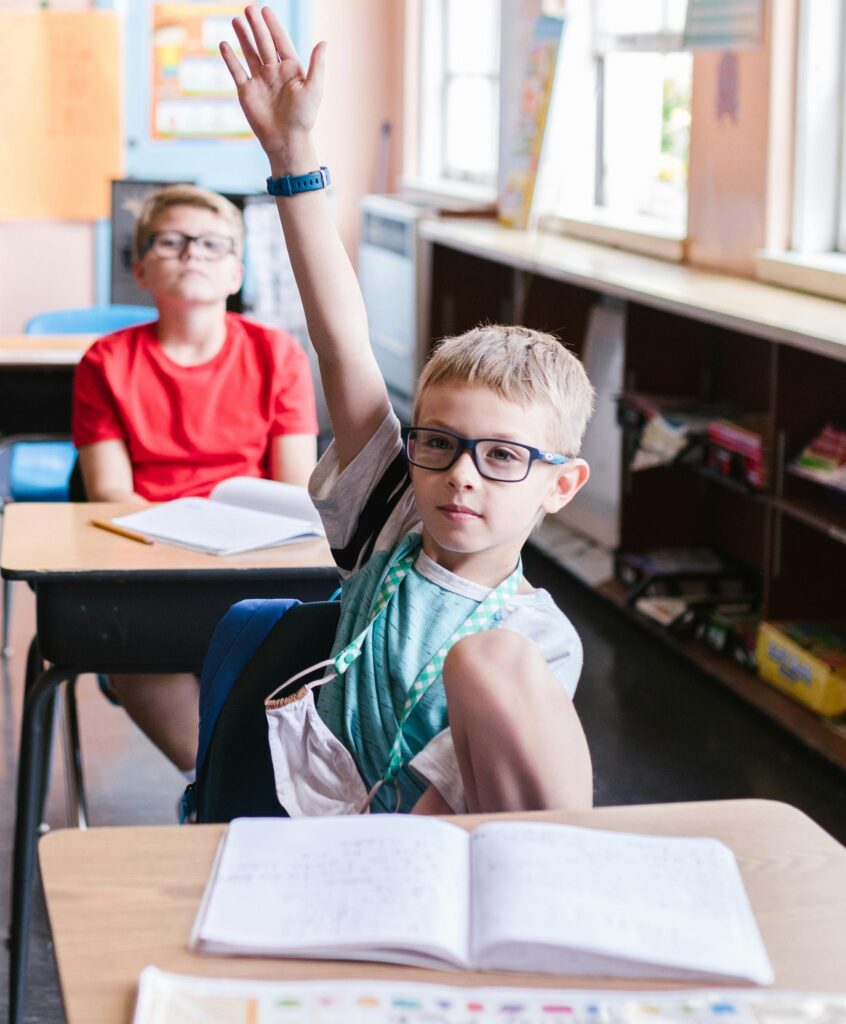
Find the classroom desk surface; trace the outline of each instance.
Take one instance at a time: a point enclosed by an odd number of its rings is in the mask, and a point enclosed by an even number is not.
[[[52,832],[42,839],[38,852],[67,1019],[72,1024],[131,1022],[138,975],[148,963],[179,973],[224,977],[292,979],[348,978],[398,979],[472,985],[526,985],[541,987],[665,988],[674,986],[606,979],[468,972],[441,972],[381,964],[201,956],[187,950],[189,935],[224,826],[171,826]],[[800,811],[781,803],[753,800],[728,801],[605,808],[574,814],[555,812],[511,817],[558,821],[613,830],[672,835],[711,835],[724,841],[735,853],[776,977],[776,988],[846,992],[846,850]],[[487,818],[467,816],[453,819],[469,829]]]
[[[4,578],[28,581],[34,587],[36,600],[36,636],[28,656],[20,742],[14,854],[11,943],[10,1020],[20,1020],[31,908],[36,836],[41,808],[53,701],[58,686],[84,672],[199,672],[214,629],[231,605],[244,599],[297,598],[305,601],[327,599],[337,586],[337,573],[326,541],[320,539],[227,557],[204,555],[160,543],[150,546],[90,526],[91,517],[109,519],[133,507],[124,503],[11,503],[4,511],[0,573]],[[74,759],[76,773],[81,783],[81,764]]]
[[[70,575],[102,576],[120,573],[169,574],[187,575],[198,572],[204,575],[236,572],[268,574],[308,567],[334,567],[328,543],[322,538],[229,556],[208,555],[159,542],[152,545],[145,545],[91,526],[91,519],[108,519],[140,509],[136,503],[85,503],[10,503],[4,511],[2,557],[2,573],[5,578],[33,580]]]
[[[70,335],[0,335],[0,367],[21,367],[34,368],[54,366],[65,367],[72,367],[77,364],[86,350],[99,335],[93,334],[74,334]]]

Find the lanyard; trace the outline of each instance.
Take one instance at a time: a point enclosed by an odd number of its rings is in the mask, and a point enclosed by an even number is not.
[[[490,591],[422,669],[407,693],[386,769],[381,782],[393,781],[402,765],[402,733],[403,727],[421,699],[441,676],[446,655],[459,639],[482,630],[501,612],[508,600],[517,590],[522,578],[522,564],[519,560],[517,567],[509,577]],[[370,620],[364,630],[333,659],[336,672],[341,676],[359,656],[366,639],[372,632],[375,622],[387,606],[415,561],[421,538],[416,534],[409,534],[398,546],[390,562],[379,589]]]

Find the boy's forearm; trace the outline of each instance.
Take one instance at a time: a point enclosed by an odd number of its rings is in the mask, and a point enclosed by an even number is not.
[[[367,434],[375,429],[387,413],[388,401],[384,382],[370,347],[366,311],[357,278],[331,216],[325,191],[321,190],[288,197],[277,197],[277,204],[289,254],[306,316],[310,338],[318,356],[323,386],[337,441],[342,432],[346,435],[340,442],[342,463],[356,454]],[[269,154],[272,177],[305,174],[317,169],[319,161],[310,136],[296,140]]]

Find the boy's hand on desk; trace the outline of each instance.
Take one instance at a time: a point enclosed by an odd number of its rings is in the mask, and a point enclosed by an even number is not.
[[[312,169],[288,165],[288,161],[296,161],[299,153],[310,159],[309,134],[315,123],[323,92],[325,43],[319,43],[313,50],[307,75],[303,70],[289,35],[271,10],[250,5],[245,10],[245,19],[233,19],[233,27],[240,43],[249,74],[244,68],[229,44],[222,42],[219,50],[236,85],[239,101],[252,130],[273,164],[276,160],[285,165],[285,173],[300,173]]]

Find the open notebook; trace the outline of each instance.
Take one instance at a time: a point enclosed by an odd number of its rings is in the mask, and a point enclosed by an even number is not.
[[[136,532],[152,539],[215,555],[226,555],[293,542],[324,534],[318,513],[304,488],[268,480],[243,477],[235,477],[218,484],[207,499],[195,497],[174,500],[112,519],[114,524]]]
[[[209,953],[374,960],[441,968],[450,967],[677,980],[772,982],[773,974],[732,853],[716,839],[634,835],[553,824],[512,821],[484,824],[470,833],[451,823],[414,816],[370,816],[314,819],[237,819],[226,831],[192,933],[191,948]]]

